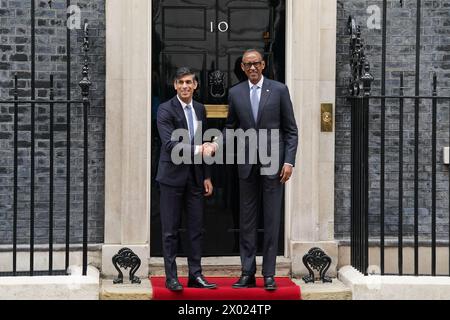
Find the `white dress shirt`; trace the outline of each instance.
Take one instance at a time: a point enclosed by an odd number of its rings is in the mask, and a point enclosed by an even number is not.
[[[257,87],[257,92],[259,102],[261,100],[261,96],[262,88],[264,80],[264,76],[262,76],[260,80],[256,85]],[[250,101],[251,99],[251,95],[252,89],[254,85],[254,84],[250,82],[250,80],[247,82],[249,83],[250,91]]]

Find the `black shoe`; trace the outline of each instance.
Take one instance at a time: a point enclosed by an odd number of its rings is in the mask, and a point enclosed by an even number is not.
[[[274,277],[264,277],[264,286],[265,290],[272,291],[276,290],[277,288],[277,286]]]
[[[234,288],[249,288],[256,287],[256,281],[255,276],[242,275],[238,281],[231,286]]]
[[[199,276],[195,278],[189,277],[188,283],[188,287],[193,288],[197,288],[214,289],[218,286],[217,285],[213,283],[209,283],[203,276]]]
[[[166,288],[172,291],[181,291],[183,290],[183,286],[181,285],[177,279],[167,279],[165,284]]]

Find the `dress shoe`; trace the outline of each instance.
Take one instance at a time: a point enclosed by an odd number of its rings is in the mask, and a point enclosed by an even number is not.
[[[256,281],[255,276],[242,275],[238,281],[231,286],[234,288],[251,288],[256,286]]]
[[[165,284],[166,288],[172,291],[182,291],[183,289],[182,285],[181,285],[177,279],[167,279]]]
[[[195,278],[189,277],[188,283],[188,287],[193,288],[198,288],[213,289],[217,287],[217,285],[213,283],[209,283],[203,276],[199,276]]]
[[[264,288],[269,291],[272,291],[277,289],[277,286],[274,277],[264,277]]]

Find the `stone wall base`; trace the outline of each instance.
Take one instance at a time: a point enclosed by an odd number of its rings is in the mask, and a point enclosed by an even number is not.
[[[0,277],[0,300],[99,300],[100,279],[100,275],[98,270],[92,266],[88,266],[87,276],[82,276],[82,267],[78,266],[71,266],[68,271],[70,275],[64,276],[47,276],[25,277]]]
[[[409,276],[385,276],[373,275],[365,276],[351,266],[345,266],[339,270],[339,279],[347,286],[351,288],[353,300],[450,300],[450,278],[446,277],[437,277],[423,276],[419,277]]]

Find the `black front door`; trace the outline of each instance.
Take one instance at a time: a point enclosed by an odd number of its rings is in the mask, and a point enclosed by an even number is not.
[[[187,66],[197,73],[199,85],[194,98],[206,105],[208,116],[208,127],[222,129],[226,119],[228,88],[247,79],[240,67],[242,54],[246,49],[253,48],[265,53],[266,66],[265,76],[283,82],[285,75],[285,0],[153,0],[152,79],[152,137],[151,256],[162,256],[159,202],[159,189],[155,180],[159,156],[160,142],[156,125],[156,115],[159,104],[172,98],[175,94],[173,86],[173,74],[178,67]],[[216,256],[239,255],[239,190],[236,166],[231,165],[214,165],[213,173],[214,196],[206,200],[204,223],[204,256]],[[187,251],[187,236],[182,217],[180,228],[179,254],[184,255]],[[263,222],[261,217],[259,225],[258,251],[262,248],[263,230]],[[284,254],[284,227],[280,231],[279,253]]]

